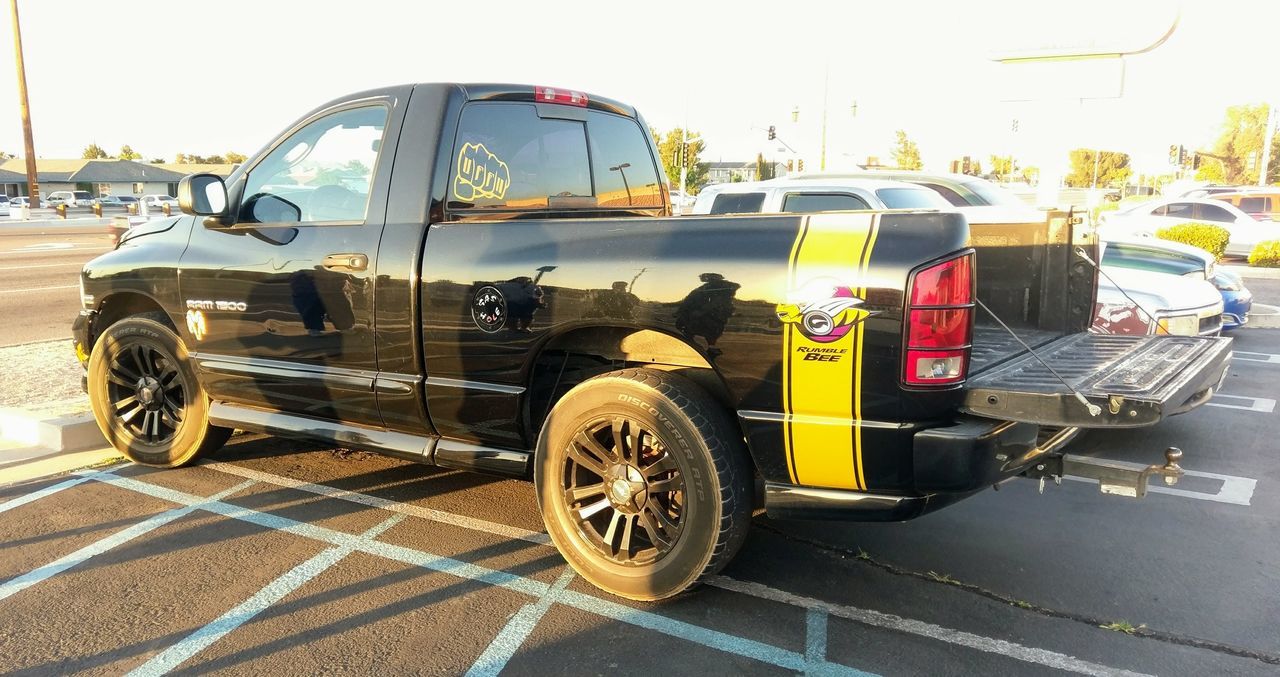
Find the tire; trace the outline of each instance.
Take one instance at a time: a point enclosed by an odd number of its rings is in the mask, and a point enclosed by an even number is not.
[[[741,434],[726,411],[692,381],[672,373],[648,369],[626,369],[597,376],[574,387],[554,406],[540,436],[535,462],[535,485],[544,522],[555,545],[578,573],[594,585],[616,595],[639,601],[668,598],[704,581],[729,563],[745,539],[751,518],[752,472]]]
[[[199,383],[185,347],[162,313],[149,313],[126,318],[108,327],[97,340],[90,357],[88,373],[88,391],[94,417],[107,440],[120,452],[136,463],[157,467],[172,468],[191,464],[204,454],[220,448],[232,434],[231,429],[210,425],[208,421],[209,401]]]

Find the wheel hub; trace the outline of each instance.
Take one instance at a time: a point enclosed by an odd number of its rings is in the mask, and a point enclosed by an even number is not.
[[[629,464],[624,463],[612,465],[608,472],[609,476],[606,480],[607,494],[610,501],[616,509],[629,513],[637,512],[643,507],[647,493],[647,485],[639,469]]]
[[[135,393],[138,400],[143,406],[152,411],[159,409],[164,404],[163,390],[159,380],[150,376],[144,376],[138,380],[135,386]]]

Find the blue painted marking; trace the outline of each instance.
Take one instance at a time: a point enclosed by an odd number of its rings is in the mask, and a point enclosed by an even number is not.
[[[513,616],[466,673],[466,677],[496,677],[505,667],[562,592],[574,578],[573,569],[567,569],[537,602],[525,605]]]
[[[0,504],[0,514],[5,512],[80,484],[89,481],[90,477],[77,477],[31,493],[20,496]]]
[[[191,495],[127,478],[104,476],[93,479],[169,501],[184,504],[226,517],[404,563],[525,594],[540,599],[547,595],[551,587],[544,583],[517,575],[405,547],[365,539],[322,527]],[[554,602],[609,619],[685,640],[710,648],[800,672],[810,667],[804,654],[641,610],[580,592],[565,589],[558,592]],[[873,677],[874,675],[831,663],[825,662],[815,667],[823,673]]]
[[[257,483],[253,480],[249,480],[206,499],[199,499],[186,505],[153,516],[139,523],[126,528],[26,574],[10,580],[0,586],[0,601],[62,572],[188,514]],[[114,476],[94,476],[98,480],[114,484]],[[182,504],[186,501],[173,501]]]
[[[166,674],[296,590],[353,552],[352,547],[342,546],[327,549],[274,580],[251,597],[129,673],[130,677],[154,677]],[[371,540],[404,519],[405,515],[395,515],[363,533],[359,538]]]
[[[827,650],[827,636],[828,616],[826,612],[820,609],[810,608],[806,614],[806,643],[805,660],[811,666],[825,662]]]

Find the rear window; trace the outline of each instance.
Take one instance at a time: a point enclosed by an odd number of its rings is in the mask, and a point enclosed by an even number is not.
[[[939,184],[922,182],[915,182],[922,186],[937,193],[953,206],[962,207],[969,206],[969,201],[967,200],[956,191],[951,188]]]
[[[657,208],[664,206],[661,183],[646,131],[632,118],[594,111],[564,111],[587,120],[541,117],[536,104],[481,102],[469,104],[462,113],[453,157],[448,206],[454,210],[499,209]],[[547,106],[544,114],[559,107]]]
[[[1010,191],[984,180],[963,181],[962,186],[976,195],[988,205],[1016,207],[1025,207],[1026,203]]]
[[[752,213],[759,213],[762,209],[765,196],[763,192],[754,192],[750,193],[723,193],[716,196],[709,214]]]
[[[1258,213],[1270,210],[1270,198],[1264,197],[1245,197],[1239,199],[1238,205],[1241,210],[1250,213]]]
[[[782,211],[787,212],[799,213],[852,210],[866,210],[871,208],[865,201],[856,195],[835,193],[793,193],[787,195],[784,201]]]
[[[927,189],[915,188],[883,188],[875,191],[877,197],[890,209],[943,209],[951,207],[941,196]]]

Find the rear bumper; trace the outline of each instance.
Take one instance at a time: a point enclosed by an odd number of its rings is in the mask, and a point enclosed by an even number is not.
[[[878,522],[910,520],[955,502],[1006,479],[1020,474],[1041,460],[1058,452],[1075,436],[1077,429],[1043,430],[1035,424],[995,421],[973,417],[962,417],[951,425],[924,430],[914,434],[912,448],[915,492],[910,494],[885,494],[791,485],[786,483],[767,482],[765,486],[765,508],[770,517],[785,519],[815,519]]]

